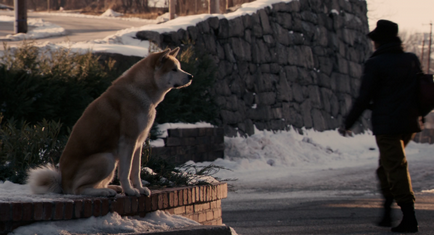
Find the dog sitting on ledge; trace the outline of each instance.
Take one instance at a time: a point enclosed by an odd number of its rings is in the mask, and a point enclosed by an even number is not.
[[[191,84],[193,76],[181,69],[179,61],[175,58],[179,51],[179,47],[172,50],[168,49],[152,54],[138,62],[117,79],[113,83],[101,96],[93,101],[86,109],[73,128],[65,148],[60,158],[59,169],[50,165],[43,166],[29,170],[28,184],[35,194],[58,193],[97,196],[113,196],[122,192],[130,196],[150,195],[150,190],[142,185],[140,175],[142,146],[148,135],[154,121],[156,113],[155,107],[164,99],[165,94],[173,88],[182,88]],[[113,178],[117,168],[121,186],[109,185]]]

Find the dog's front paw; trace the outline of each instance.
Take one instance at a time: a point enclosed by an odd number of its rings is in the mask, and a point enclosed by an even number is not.
[[[107,188],[105,191],[105,192],[102,193],[103,196],[111,197],[115,197],[117,193],[115,190],[112,190]]]
[[[128,196],[140,196],[140,191],[138,189],[132,188],[128,188],[130,189],[124,190],[124,193]]]
[[[108,185],[107,188],[111,189],[116,191],[116,193],[122,193],[123,190],[121,186],[117,185]]]
[[[146,187],[141,187],[139,190],[141,195],[144,195],[148,197],[151,195],[151,191]]]

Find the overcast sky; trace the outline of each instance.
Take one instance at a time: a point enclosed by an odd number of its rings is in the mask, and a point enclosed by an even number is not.
[[[398,23],[400,30],[406,30],[412,32],[424,32],[429,33],[430,28],[429,23],[434,21],[434,0],[367,0],[368,8],[368,17],[370,26],[370,30],[374,29],[378,20],[381,19],[387,19]]]

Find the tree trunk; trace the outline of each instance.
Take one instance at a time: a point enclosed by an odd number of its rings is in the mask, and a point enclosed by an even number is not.
[[[218,13],[216,14],[220,13],[220,9],[219,9],[220,7],[219,0],[209,0],[209,14],[213,14]]]
[[[27,6],[26,4],[27,0],[14,0],[15,17],[14,32],[17,33],[27,33],[28,28],[27,25]]]

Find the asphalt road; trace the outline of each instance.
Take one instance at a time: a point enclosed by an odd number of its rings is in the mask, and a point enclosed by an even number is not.
[[[223,223],[235,229],[239,235],[245,235],[268,234],[273,235],[282,234],[397,234],[390,232],[390,228],[377,227],[375,223],[379,218],[381,214],[381,196],[350,196],[348,197],[334,197],[330,198],[326,197],[307,198],[263,199],[241,201],[226,199],[222,201],[223,213]],[[430,194],[417,194],[416,215],[418,219],[420,230],[419,234],[434,234],[434,195]],[[398,207],[395,207],[393,213],[396,225],[399,224],[401,217],[401,212]],[[234,195],[229,195],[229,197],[237,197]]]
[[[227,198],[222,201],[222,213],[223,223],[235,229],[239,235],[281,234],[397,234],[390,232],[390,228],[377,227],[375,223],[381,215],[382,199],[377,187],[377,180],[375,175],[376,161],[366,165],[325,171],[315,171],[313,176],[308,170],[303,177],[290,176],[279,179],[274,178],[260,182],[256,180],[237,182],[229,182],[232,186]],[[409,153],[409,170],[411,174],[413,188],[416,193],[416,214],[420,227],[420,234],[434,234],[434,193],[424,192],[424,189],[432,189],[433,171],[425,170],[427,165],[432,165],[432,160],[414,159]],[[395,204],[394,214],[395,224],[399,224],[403,214]]]
[[[115,33],[120,30],[132,27],[137,27],[146,25],[146,22],[142,21],[130,21],[118,19],[111,19],[85,18],[68,16],[48,15],[28,12],[28,18],[40,18],[47,22],[51,22],[64,28],[67,35],[48,39],[37,39],[36,42],[42,42],[49,41],[53,43],[66,41],[73,42],[93,40],[98,39],[102,39]],[[15,33],[13,23],[0,22],[0,37]],[[0,11],[0,15],[5,15],[14,16],[14,11]],[[8,42],[8,44],[13,44],[18,42]]]

